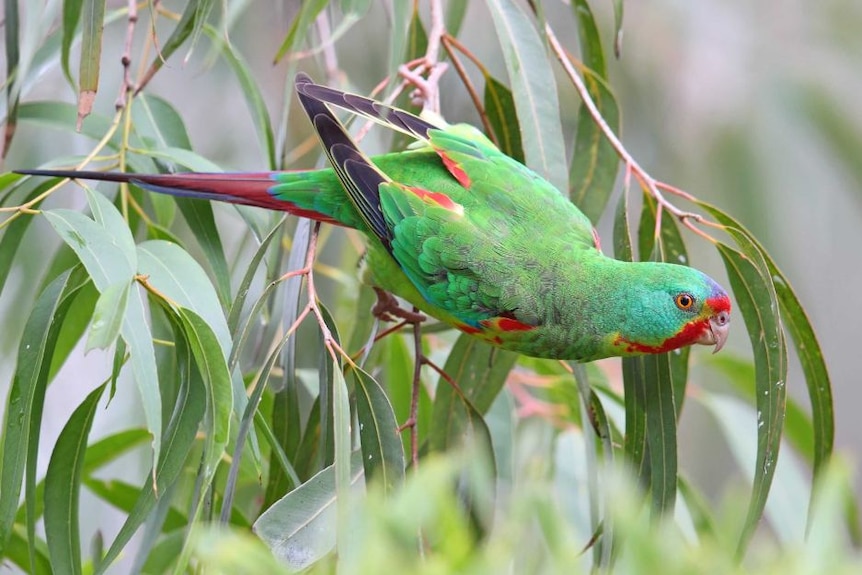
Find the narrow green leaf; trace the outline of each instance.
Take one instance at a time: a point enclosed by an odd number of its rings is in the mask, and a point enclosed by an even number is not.
[[[586,107],[582,105],[579,111],[571,168],[569,175],[569,187],[571,199],[590,219],[594,224],[598,222],[614,189],[619,166],[619,157],[599,126],[595,122]],[[590,70],[583,70],[583,78],[589,94],[601,113],[607,124],[615,133],[619,133],[619,112],[614,95],[605,81]]]
[[[13,530],[7,545],[3,553],[4,560],[18,567],[21,572],[35,573],[38,575],[52,575],[54,572],[44,543],[41,539],[37,542],[28,539],[17,530]]]
[[[129,230],[122,222],[122,217],[113,205],[99,194],[90,194],[89,198],[96,222],[77,212],[62,209],[43,211],[45,216],[61,237],[78,256],[91,276],[96,287],[101,293],[114,283],[132,282],[137,264],[134,243]],[[161,402],[154,348],[140,291],[136,289],[130,293],[121,333],[130,349],[132,370],[141,395],[147,426],[153,436],[154,461],[158,460],[161,444]]]
[[[577,128],[569,178],[569,191],[572,200],[595,224],[603,212],[613,190],[618,170],[619,160],[617,154],[584,106],[579,109]],[[588,3],[584,0],[576,0],[571,4],[577,17],[579,42],[583,65],[582,74],[587,90],[608,125],[615,133],[619,133],[619,111],[613,94],[607,82],[607,69],[599,31]]]
[[[141,150],[140,154],[159,160],[172,163],[182,167],[187,171],[206,172],[218,172],[222,171],[220,167],[210,160],[190,150],[179,147],[166,146],[147,150]]]
[[[42,211],[45,216],[66,244],[74,250],[89,273],[100,293],[113,284],[124,281],[131,282],[134,276],[135,264],[118,244],[112,234],[104,227],[80,213],[64,209]]]
[[[122,337],[128,346],[130,354],[130,362],[133,376],[140,393],[148,429],[152,435],[153,461],[157,461],[161,450],[162,403],[159,385],[159,375],[152,335],[147,319],[146,307],[140,289],[132,289],[130,293],[125,319],[121,332]]]
[[[639,225],[639,247],[641,258],[645,258],[647,254],[651,254],[651,260],[683,265],[689,265],[689,256],[675,219],[665,213],[661,223],[660,235],[657,243],[655,239],[655,228],[657,213],[657,204],[652,196],[644,194],[643,198],[644,202]],[[691,347],[684,347],[670,353],[671,377],[673,387],[677,418],[681,414],[685,399],[688,379],[688,367]]]
[[[219,299],[225,308],[230,301],[230,274],[226,260],[219,232],[215,222],[212,203],[180,197],[174,199],[203,251],[216,279],[216,286]]]
[[[150,240],[137,245],[138,273],[147,276],[149,283],[175,303],[194,312],[206,321],[218,339],[218,346],[227,358],[231,348],[231,337],[222,307],[212,283],[200,265],[184,250],[176,244],[161,240]]]
[[[739,556],[743,555],[762,515],[774,475],[782,434],[785,409],[786,383],[786,350],[779,318],[776,297],[771,288],[769,277],[764,278],[758,266],[745,255],[719,242],[717,247],[725,263],[729,279],[752,344],[755,360],[758,420],[758,446],[752,494],[747,518],[741,534],[737,552]]]
[[[349,517],[349,510],[351,506],[352,461],[351,454],[351,413],[349,396],[345,379],[338,361],[333,359],[331,365],[333,376],[333,434],[336,502],[337,506],[336,544],[340,549],[349,545],[351,534],[347,526],[345,518]]]
[[[79,516],[79,500],[81,479],[88,437],[95,416],[95,412],[106,385],[102,384],[92,392],[87,397],[75,410],[60,434],[54,447],[45,478],[45,531],[50,557],[56,573],[82,574]]]
[[[61,66],[65,76],[71,87],[77,91],[76,87],[76,83],[71,73],[70,64],[70,57],[71,47],[76,38],[77,27],[81,17],[82,11],[83,0],[64,0],[63,5],[62,39],[61,48]]]
[[[278,235],[285,220],[285,217],[281,217],[266,236],[261,241],[251,260],[248,261],[246,272],[243,277],[238,288],[236,296],[231,304],[228,319],[228,328],[231,334],[236,332],[244,305],[248,295],[250,287],[260,264],[266,254],[269,247],[273,239]]]
[[[786,399],[786,408],[783,437],[808,463],[813,465],[814,459],[814,429],[812,419],[802,405],[792,397],[788,395]],[[731,354],[725,352],[709,357],[708,364],[725,376],[725,381],[730,384],[737,393],[752,404],[756,403],[756,390],[751,386],[751,382],[756,380],[755,370],[753,361],[742,359]]]
[[[335,413],[336,405],[341,399],[336,395],[335,386],[342,380],[340,360],[334,361],[325,345],[321,329],[321,344],[319,350],[319,363],[318,392],[321,424],[319,438],[321,461],[321,467],[325,467],[335,462],[335,437],[338,431],[336,427]],[[319,308],[325,324],[336,344],[340,346],[340,338],[334,321],[327,308],[318,302]],[[336,467],[336,480],[343,480],[344,476],[342,468]]]
[[[211,481],[229,438],[229,430],[233,399],[231,380],[225,355],[221,348],[215,331],[205,319],[190,309],[180,307],[178,313],[190,345],[196,364],[202,375],[207,395],[207,436],[204,443],[205,474]]]
[[[253,530],[270,548],[274,555],[294,569],[299,570],[306,568],[331,551],[336,544],[336,481],[334,465],[330,465],[293,491],[286,495],[261,514],[253,526]],[[350,485],[358,485],[363,478],[362,453],[358,450],[352,453],[350,461]]]
[[[102,292],[97,301],[90,326],[85,351],[89,351],[93,349],[105,349],[112,345],[119,335],[128,303],[128,297],[131,285],[129,281],[111,284]]]
[[[89,445],[85,456],[84,473],[89,476],[96,470],[125,454],[129,451],[146,443],[149,439],[149,433],[143,428],[134,428],[117,432],[107,436]]]
[[[293,52],[306,36],[318,14],[328,5],[328,0],[310,0],[302,3],[298,13],[293,21],[289,31],[274,57],[274,63],[278,63],[286,54]]]
[[[403,445],[398,433],[394,411],[382,387],[372,376],[360,369],[353,369],[356,393],[357,417],[359,424],[359,433],[363,456],[362,460],[367,481],[379,481],[386,493],[392,493],[397,486],[401,484],[404,478],[404,454]]]
[[[516,108],[527,166],[543,176],[559,190],[567,189],[567,167],[565,157],[565,147],[560,123],[556,84],[545,46],[529,14],[515,0],[487,0],[506,64]]]
[[[643,357],[632,357],[622,359],[625,411],[625,451],[640,486],[649,488],[651,473],[647,439],[646,406],[647,389],[646,370]],[[629,220],[628,193],[624,190],[617,207],[614,225],[614,253],[617,258],[624,261],[634,261],[633,245]]]
[[[460,445],[471,438],[489,438],[487,427],[482,416],[490,407],[502,387],[508,374],[517,358],[517,354],[494,348],[466,334],[462,334],[450,352],[443,370],[458,385],[457,389],[443,377],[438,382],[432,415],[429,441],[431,449],[444,450],[451,446]]]
[[[524,154],[521,138],[520,128],[518,124],[514,99],[510,90],[492,76],[485,75],[484,107],[489,121],[494,131],[498,147],[505,153],[520,162],[524,163]]]
[[[60,327],[74,295],[86,281],[84,274],[67,271],[59,276],[44,289],[37,299],[25,325],[19,346],[14,377],[11,386],[4,421],[2,464],[0,468],[0,491],[4,495],[0,500],[0,556],[2,556],[10,537],[26,469],[28,477],[28,538],[33,541],[35,530],[35,475],[42,413],[50,361]]]
[[[646,434],[649,447],[650,473],[650,484],[652,499],[652,508],[654,517],[673,513],[676,497],[677,473],[677,438],[676,415],[671,374],[670,353],[644,357],[644,381],[650,386],[646,392],[644,408],[646,420]]]
[[[148,475],[132,510],[128,513],[124,523],[95,574],[103,573],[120,554],[137,530],[150,516],[158,501],[158,495],[166,492],[179,478],[205,412],[207,405],[206,394],[200,372],[191,368],[191,352],[181,329],[176,327],[177,370],[180,376],[182,383],[172,414],[164,434],[164,448],[152,479]],[[158,491],[153,487],[158,485]]]
[[[603,456],[602,469],[612,469],[614,460],[611,431],[609,421],[599,397],[590,386],[584,365],[572,362],[571,365],[578,392],[582,417],[582,430],[584,435],[588,478],[590,493],[590,508],[591,528],[594,533],[602,533],[601,538],[593,550],[593,568],[606,571],[610,568],[614,543],[614,532],[612,515],[606,511],[611,508],[606,489],[599,484],[599,457]],[[605,513],[599,517],[599,509],[603,509]]]
[[[298,452],[302,443],[303,430],[299,407],[299,383],[296,372],[296,338],[289,338],[282,351],[282,362],[284,373],[281,386],[276,386],[271,422],[273,432],[277,439],[281,450],[299,466],[301,462],[309,463],[311,458],[305,459],[294,457]],[[302,217],[296,224],[286,269],[291,271],[301,269],[304,263],[310,240],[311,221]],[[286,282],[283,291],[282,329],[287,331],[297,319],[299,312],[302,277],[293,277]],[[270,469],[276,470],[269,475],[266,491],[266,501],[271,502],[296,486],[294,479],[287,473],[280,472],[280,467],[273,464],[273,458],[279,455],[274,453],[270,458]],[[319,417],[319,410],[312,408],[307,425],[312,426],[315,417]],[[302,477],[308,477],[300,468],[296,471]]]
[[[35,218],[28,215],[24,215],[7,224],[0,240],[0,295],[2,293],[10,273],[16,262],[15,256],[26,232]],[[46,191],[55,183],[53,179],[37,186],[23,198],[22,203],[29,201]]]
[[[132,104],[133,124],[136,132],[145,140],[152,140],[154,148],[178,148],[188,150],[192,149],[191,141],[183,118],[169,101],[155,95],[142,92],[135,97]]]
[[[102,44],[102,37],[104,22],[106,0],[83,0],[81,16],[82,24],[82,40],[79,72],[78,125],[79,129],[84,118],[90,114],[98,89]]]
[[[65,363],[80,342],[91,322],[99,294],[88,277],[86,282],[75,295],[74,301],[66,314],[58,335],[54,350],[51,359],[48,377],[50,382]],[[81,273],[85,273],[81,265]]]
[[[205,436],[203,444],[202,464],[197,483],[197,500],[193,504],[193,511],[190,517],[190,533],[174,569],[174,573],[183,573],[191,556],[195,531],[200,525],[200,517],[213,480],[229,439],[231,415],[233,407],[233,392],[225,354],[220,348],[216,335],[206,321],[190,309],[180,307],[177,311],[181,325],[189,344],[197,369],[200,373],[207,396],[204,429]]]
[[[814,447],[813,454],[815,479],[819,474],[820,470],[830,459],[834,443],[834,412],[831,382],[820,346],[811,324],[790,283],[760,243],[738,222],[716,207],[699,203],[706,209],[720,222],[738,231],[735,236],[742,233],[764,260],[781,310],[781,319],[791,336],[804,373],[812,414],[814,433]]]
[[[118,479],[104,480],[92,477],[85,477],[83,481],[87,489],[96,496],[117,509],[129,514],[133,511],[141,493],[141,488]],[[169,506],[163,525],[164,531],[170,531],[181,528],[187,525],[187,519],[183,514]],[[148,521],[153,519],[149,517]]]
[[[602,79],[607,80],[607,69],[599,31],[594,18],[591,8],[586,0],[575,0],[571,3],[578,22],[578,36],[583,64]]]
[[[190,0],[186,5],[180,20],[167,40],[161,44],[159,50],[149,68],[142,78],[141,83],[146,84],[155,75],[174,53],[188,38],[194,30],[199,30],[199,20],[205,17],[211,4],[211,0]]]
[[[805,472],[791,451],[783,454],[780,462],[776,461],[776,472],[764,510],[774,535],[782,545],[797,544],[804,540],[807,511],[806,500],[810,494],[811,486],[804,476]],[[753,482],[757,471],[755,464],[759,438],[752,430],[760,424],[755,408],[745,400],[735,396],[706,392],[697,395],[697,400],[713,415],[730,451],[747,481]]]

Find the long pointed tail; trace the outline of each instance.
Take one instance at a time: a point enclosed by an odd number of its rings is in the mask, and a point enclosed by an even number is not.
[[[310,172],[281,173],[277,172],[147,174],[88,171],[60,170],[16,170],[16,173],[27,175],[130,183],[146,190],[181,197],[214,200],[288,212],[292,214],[326,222],[344,225],[329,214],[316,210],[311,206],[296,203],[278,191],[283,188],[284,179],[289,175],[297,177]]]

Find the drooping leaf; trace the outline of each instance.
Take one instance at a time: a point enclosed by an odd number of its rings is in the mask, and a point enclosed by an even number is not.
[[[298,45],[303,41],[312,24],[320,12],[325,8],[328,3],[326,0],[312,0],[302,3],[298,13],[292,22],[291,27],[276,54],[274,58],[274,63],[278,63],[285,55],[295,50]]]
[[[511,91],[492,76],[485,75],[484,107],[489,121],[494,131],[494,135],[499,148],[505,153],[520,162],[524,162],[524,153],[521,139],[521,135],[517,120],[515,104]]]
[[[820,345],[808,317],[788,280],[765,250],[740,223],[716,207],[701,203],[720,223],[740,231],[759,252],[764,260],[780,306],[782,323],[788,330],[791,336],[804,373],[811,407],[814,435],[813,457],[815,478],[831,457],[834,441],[834,411],[831,382]]]
[[[128,302],[129,291],[131,286],[129,281],[109,285],[102,293],[97,300],[88,335],[85,351],[89,351],[93,349],[105,349],[112,345],[120,333]]]
[[[83,121],[91,112],[98,88],[99,80],[103,31],[106,0],[83,0],[81,15],[82,27],[82,40],[79,71],[78,116],[77,126],[79,130]]]
[[[506,64],[516,108],[527,166],[543,176],[560,190],[565,190],[568,182],[564,142],[560,125],[556,85],[545,47],[530,15],[515,0],[487,0]]]
[[[375,379],[361,369],[353,369],[356,394],[357,416],[359,424],[359,432],[363,458],[362,459],[367,481],[378,481],[383,485],[386,492],[392,492],[404,479],[404,454],[402,442],[397,432],[397,424],[394,411],[383,389]]]
[[[270,548],[273,554],[294,569],[301,570],[311,565],[334,548],[336,541],[336,481],[334,465],[330,465],[303,484],[283,497],[262,513],[253,526],[253,530]],[[350,464],[350,485],[357,485],[364,477],[360,450],[352,453]]]
[[[78,574],[82,573],[79,517],[79,501],[81,481],[87,443],[98,403],[106,386],[102,384],[89,394],[85,400],[78,406],[66,424],[56,442],[48,467],[45,480],[45,530],[50,557],[56,573],[67,573]]]
[[[758,420],[758,446],[754,480],[748,514],[741,534],[737,552],[739,556],[743,555],[762,515],[774,475],[782,434],[785,410],[786,378],[786,351],[778,313],[777,301],[768,279],[764,278],[758,266],[745,255],[723,244],[718,244],[718,249],[725,263],[731,285],[752,344],[755,360]]]
[[[114,206],[99,194],[89,194],[89,198],[96,222],[77,212],[63,209],[44,211],[45,216],[67,245],[74,250],[89,273],[97,289],[102,292],[114,284],[133,281],[137,265],[137,259],[133,239],[121,216]],[[158,460],[161,444],[161,402],[154,348],[150,334],[143,301],[138,290],[133,290],[130,294],[121,332],[131,351],[131,367],[141,395],[148,428],[153,436],[153,452],[154,462]]]
[[[179,478],[207,407],[207,399],[200,371],[193,369],[191,351],[181,329],[177,325],[176,330],[177,370],[182,383],[174,407],[172,415],[165,430],[164,441],[165,446],[152,477],[148,474],[132,510],[127,515],[126,519],[104,557],[97,574],[103,573],[120,554],[137,530],[150,516],[158,501],[158,494],[166,492]]]
[[[632,357],[622,359],[625,409],[625,452],[634,471],[639,485],[647,489],[650,485],[650,462],[647,435],[646,410],[646,400],[648,384],[646,377],[646,368],[643,357]],[[633,261],[634,257],[629,217],[628,196],[627,190],[624,190],[617,207],[614,225],[614,253],[617,258],[624,261]]]
[[[37,299],[25,325],[18,351],[17,362],[4,418],[5,424],[3,436],[2,465],[0,469],[0,492],[4,493],[0,501],[0,556],[4,553],[12,528],[26,470],[28,477],[28,536],[32,541],[35,536],[35,518],[36,514],[35,489],[36,458],[38,450],[43,405],[51,357],[59,329],[76,292],[86,283],[87,279],[80,271],[63,273],[47,286]]]

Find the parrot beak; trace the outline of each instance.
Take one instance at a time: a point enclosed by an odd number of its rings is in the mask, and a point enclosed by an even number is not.
[[[715,345],[713,353],[720,351],[726,342],[729,332],[730,314],[726,311],[721,311],[708,319],[709,323],[708,328],[702,334],[696,343],[707,345]]]

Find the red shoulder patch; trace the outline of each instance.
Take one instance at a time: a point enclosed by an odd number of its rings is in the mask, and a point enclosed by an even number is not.
[[[513,318],[505,317],[496,317],[491,319],[483,320],[480,323],[484,326],[495,331],[504,332],[527,331],[534,330],[536,326],[525,323]]]
[[[420,188],[411,186],[405,186],[405,188],[427,203],[431,203],[450,211],[459,215],[463,215],[464,210],[463,206],[455,202],[446,194],[439,192],[434,192]]]
[[[436,149],[435,151],[437,152],[447,169],[453,177],[455,177],[461,186],[469,189],[471,185],[471,181],[470,178],[460,165],[455,160],[450,157],[442,150]]]

